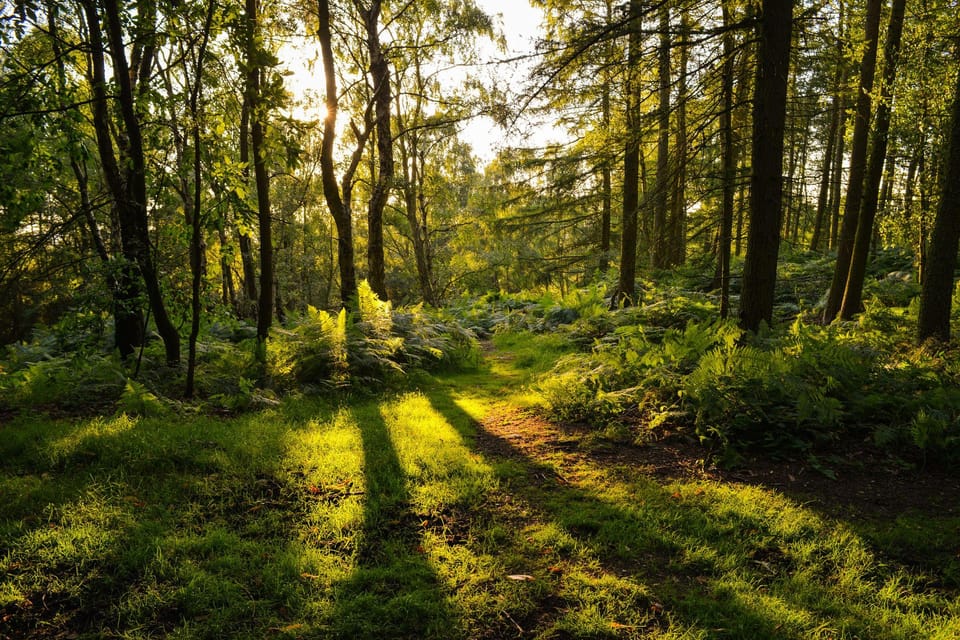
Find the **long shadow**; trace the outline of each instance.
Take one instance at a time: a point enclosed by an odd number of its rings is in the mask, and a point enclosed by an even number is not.
[[[799,561],[780,548],[774,536],[764,534],[765,523],[742,514],[719,513],[704,505],[688,504],[654,481],[639,480],[638,510],[629,510],[559,477],[552,465],[533,459],[510,439],[486,431],[460,405],[447,389],[438,388],[427,393],[434,407],[482,454],[511,461],[523,471],[521,479],[501,485],[530,504],[544,518],[560,525],[596,556],[605,572],[635,580],[652,590],[650,625],[673,626],[718,638],[764,639],[802,638],[818,625],[824,628],[841,619],[852,635],[862,628],[877,639],[896,636],[883,634],[883,612],[867,613],[866,601],[846,603],[841,594],[822,593],[816,600],[790,592]],[[761,602],[761,594],[809,620],[803,631],[785,624],[783,608],[778,612]],[[734,570],[749,587],[739,592],[723,581]],[[701,551],[691,556],[689,549]]]
[[[356,564],[350,578],[334,587],[335,604],[331,622],[333,636],[346,639],[378,638],[419,639],[455,637],[459,624],[456,613],[448,606],[448,600],[434,571],[423,552],[420,519],[411,507],[408,481],[387,425],[375,403],[354,412],[362,439],[365,494],[363,523],[354,552]]]

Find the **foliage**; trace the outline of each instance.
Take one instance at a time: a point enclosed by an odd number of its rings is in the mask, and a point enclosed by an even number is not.
[[[525,417],[496,417],[515,400],[517,377],[525,373],[510,356],[529,345],[500,334],[500,368],[440,374],[420,391],[332,400],[291,394],[274,407],[237,416],[98,416],[72,420],[21,414],[5,424],[0,446],[0,621],[2,632],[13,637],[76,635],[80,637],[289,638],[476,640],[515,637],[519,625],[532,637],[772,640],[837,636],[879,639],[957,637],[960,576],[954,534],[960,522],[954,513],[905,513],[896,518],[836,516],[764,486],[689,479],[658,481],[632,465],[612,464],[578,451],[565,452],[516,437]],[[694,359],[687,350],[709,336],[702,326],[695,331],[670,333],[675,363],[687,371]],[[534,341],[560,343],[562,336],[540,335]],[[478,420],[490,431],[477,439]]]
[[[808,322],[800,304],[812,305],[830,271],[829,261],[800,256],[781,265],[781,313],[793,317],[792,325],[755,336],[742,335],[733,323],[716,321],[716,297],[689,287],[703,280],[703,272],[692,266],[664,276],[664,283],[644,282],[642,304],[610,311],[602,288],[594,287],[558,297],[549,294],[489,295],[459,309],[466,323],[479,325],[481,330],[517,336],[510,343],[531,342],[540,331],[581,350],[564,356],[536,384],[549,415],[560,420],[589,423],[601,430],[612,425],[629,425],[639,441],[648,438],[647,430],[668,425],[688,430],[729,462],[744,454],[815,458],[849,442],[867,439],[897,455],[923,461],[930,457],[952,460],[960,456],[957,366],[952,352],[931,355],[911,345],[913,338],[906,328],[914,325],[916,285],[907,273],[885,270],[905,266],[902,254],[887,251],[877,263],[864,312],[855,323],[841,323],[824,327]]]
[[[309,307],[303,316],[290,323],[287,330],[277,331],[271,349],[271,369],[276,384],[288,386],[293,382],[318,388],[377,387],[396,379],[405,372],[415,368],[429,369],[438,367],[477,364],[477,349],[473,335],[454,321],[431,316],[421,305],[394,310],[390,302],[380,301],[364,280],[358,288],[358,309],[352,312],[344,308],[336,315]]]

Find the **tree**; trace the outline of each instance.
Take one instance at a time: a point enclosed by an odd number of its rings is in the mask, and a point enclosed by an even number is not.
[[[394,170],[393,143],[390,114],[392,98],[389,66],[380,41],[380,26],[381,0],[372,0],[368,8],[359,0],[353,1],[362,19],[366,33],[373,93],[372,101],[374,106],[376,132],[377,174],[368,205],[368,236],[367,249],[368,277],[371,288],[381,299],[386,300],[388,295],[386,290],[383,237],[383,213],[393,185]]]
[[[720,122],[722,176],[721,215],[721,223],[719,236],[717,280],[721,292],[720,309],[720,317],[726,319],[729,315],[729,301],[731,246],[734,210],[734,204],[737,158],[733,127],[735,62],[734,55],[734,34],[732,30],[732,20],[729,2],[724,0],[722,4],[723,25],[725,29],[722,39],[723,55],[721,75],[722,91],[722,100]]]
[[[923,280],[918,319],[918,337],[921,342],[931,338],[946,342],[950,340],[950,317],[958,249],[960,242],[960,74],[958,72],[955,83],[948,148],[944,170],[940,200],[931,237],[926,273]],[[960,63],[960,45],[957,45],[955,57]]]
[[[627,80],[625,84],[627,137],[624,154],[623,171],[620,266],[617,293],[612,299],[613,305],[622,304],[629,305],[635,303],[635,288],[638,226],[637,221],[639,205],[641,132],[639,118],[641,86],[637,72],[641,45],[641,3],[637,0],[631,0],[629,5],[628,38],[628,53],[626,65]]]
[[[155,50],[153,35],[155,14],[150,11],[137,14],[136,25],[148,35],[136,41],[131,59],[136,63],[132,68],[127,58],[123,30],[123,20],[117,0],[102,0],[102,8],[106,17],[107,39],[118,92],[117,99],[121,116],[118,135],[119,159],[114,154],[112,134],[113,128],[108,112],[104,50],[97,0],[83,0],[91,48],[91,86],[94,96],[94,124],[101,161],[101,167],[113,198],[119,224],[123,257],[127,263],[120,276],[121,288],[120,297],[126,307],[123,311],[117,338],[121,354],[129,355],[142,340],[142,330],[136,331],[132,325],[140,320],[136,308],[139,285],[133,269],[135,265],[146,292],[158,331],[164,343],[168,363],[174,364],[180,361],[180,336],[167,313],[152,255],[148,231],[146,169],[142,131],[136,104],[136,86],[143,87],[152,67]]]
[[[670,124],[671,102],[670,54],[671,44],[670,21],[670,12],[668,3],[662,3],[660,7],[658,62],[658,93],[659,101],[657,113],[658,143],[657,147],[656,178],[653,201],[653,236],[651,265],[655,268],[663,268],[668,265],[669,240],[667,227],[670,177]]]
[[[321,177],[325,199],[337,229],[338,264],[340,277],[340,295],[342,304],[346,305],[356,298],[357,286],[355,271],[352,216],[350,210],[353,176],[359,164],[366,141],[370,133],[371,116],[369,110],[365,113],[363,130],[353,124],[353,130],[357,140],[357,147],[342,178],[343,194],[337,180],[333,155],[339,102],[337,90],[337,79],[328,0],[318,0],[318,36],[321,52],[325,85],[325,113],[321,149]]]
[[[859,86],[856,103],[854,129],[850,159],[850,171],[843,217],[837,244],[837,257],[829,293],[822,320],[826,323],[833,321],[840,309],[854,245],[863,191],[871,110],[871,100],[878,47],[881,0],[867,0],[864,41],[865,48],[860,67]]]
[[[274,281],[272,226],[270,199],[270,180],[268,172],[265,140],[266,130],[266,105],[262,98],[263,76],[269,57],[262,44],[260,9],[258,0],[245,0],[246,42],[245,60],[246,72],[245,97],[250,116],[250,136],[253,158],[254,178],[257,201],[257,214],[260,248],[260,263],[259,294],[257,312],[257,357],[265,364],[266,346],[273,315]]]
[[[792,0],[763,0],[758,31],[757,66],[753,110],[752,171],[750,185],[750,225],[744,269],[740,317],[742,326],[749,331],[757,331],[762,321],[771,322],[775,287],[782,212],[782,180],[783,148],[792,25]]]
[[[842,319],[848,320],[862,310],[862,292],[868,259],[874,235],[874,221],[877,213],[880,184],[887,151],[889,130],[892,110],[893,90],[899,59],[900,44],[903,28],[906,0],[893,0],[884,50],[884,63],[880,97],[871,137],[870,154],[864,178],[863,195],[844,293],[839,314]]]
[[[194,70],[192,82],[188,80],[188,101],[187,108],[191,118],[191,131],[193,146],[192,170],[193,186],[192,196],[184,199],[185,209],[192,209],[188,222],[191,228],[190,251],[191,283],[191,327],[188,342],[188,365],[184,396],[193,397],[194,389],[197,348],[197,341],[199,337],[201,317],[201,294],[203,274],[202,268],[204,247],[203,238],[202,199],[202,163],[200,99],[203,91],[203,74],[216,3],[214,0],[209,0],[200,36],[200,40],[192,57],[194,61]],[[188,207],[188,200],[192,200],[192,207]]]

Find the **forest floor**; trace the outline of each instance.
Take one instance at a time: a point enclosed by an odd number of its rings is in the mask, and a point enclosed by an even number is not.
[[[422,378],[418,390],[343,402],[291,399],[275,409],[237,416],[99,416],[89,419],[4,416],[0,430],[0,619],[0,638],[467,638],[702,638],[870,638],[960,638],[960,481],[948,470],[918,469],[855,444],[820,463],[751,461],[729,471],[710,466],[700,445],[678,432],[653,433],[641,443],[608,440],[589,425],[557,425],[541,417],[532,383],[537,357],[503,346],[489,347],[478,370]]]

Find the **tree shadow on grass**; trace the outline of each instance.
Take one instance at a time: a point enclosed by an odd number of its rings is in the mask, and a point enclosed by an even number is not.
[[[408,481],[387,424],[376,404],[371,403],[354,413],[362,438],[365,497],[363,523],[355,549],[355,567],[348,579],[334,587],[335,603],[330,624],[335,637],[347,639],[453,638],[461,635],[458,617],[451,607],[434,570],[428,561],[421,546],[423,531],[420,517],[412,509]]]
[[[932,619],[938,616],[920,606],[908,613],[877,605],[879,599],[855,594],[832,582],[835,576],[817,574],[826,566],[842,564],[845,558],[830,560],[803,558],[805,546],[820,534],[833,532],[833,526],[823,525],[823,531],[791,530],[789,524],[775,531],[777,515],[758,516],[750,512],[749,497],[732,499],[728,494],[710,496],[719,487],[664,487],[649,478],[587,466],[584,474],[599,473],[589,482],[563,478],[566,469],[532,457],[530,451],[517,446],[517,439],[488,431],[468,414],[447,390],[439,389],[429,393],[431,404],[490,460],[506,460],[513,469],[501,477],[501,487],[529,504],[538,521],[558,524],[596,557],[602,573],[639,584],[649,593],[647,625],[678,634],[689,632],[698,637],[760,639],[827,637],[868,637],[879,639],[901,637],[905,627],[888,624],[891,614]],[[531,633],[542,632],[550,617],[526,615],[525,621],[542,627],[532,627]],[[606,494],[597,487],[598,478],[605,486],[620,484],[621,495]],[[884,578],[864,576],[863,580],[879,591],[884,585]],[[863,549],[862,545],[850,540],[838,551]],[[738,509],[735,499],[744,501]],[[567,601],[568,608],[579,604]]]
[[[28,447],[19,447],[17,467],[0,465],[3,486],[21,489],[10,510],[0,515],[0,554],[5,602],[0,604],[0,638],[109,637],[129,634],[164,635],[178,631],[187,636],[263,637],[268,627],[279,627],[291,622],[299,595],[297,566],[285,551],[292,528],[304,512],[303,491],[278,473],[287,432],[302,425],[261,423],[259,415],[231,421],[211,421],[194,428],[172,421],[130,419],[123,416],[80,422],[41,422]]]

